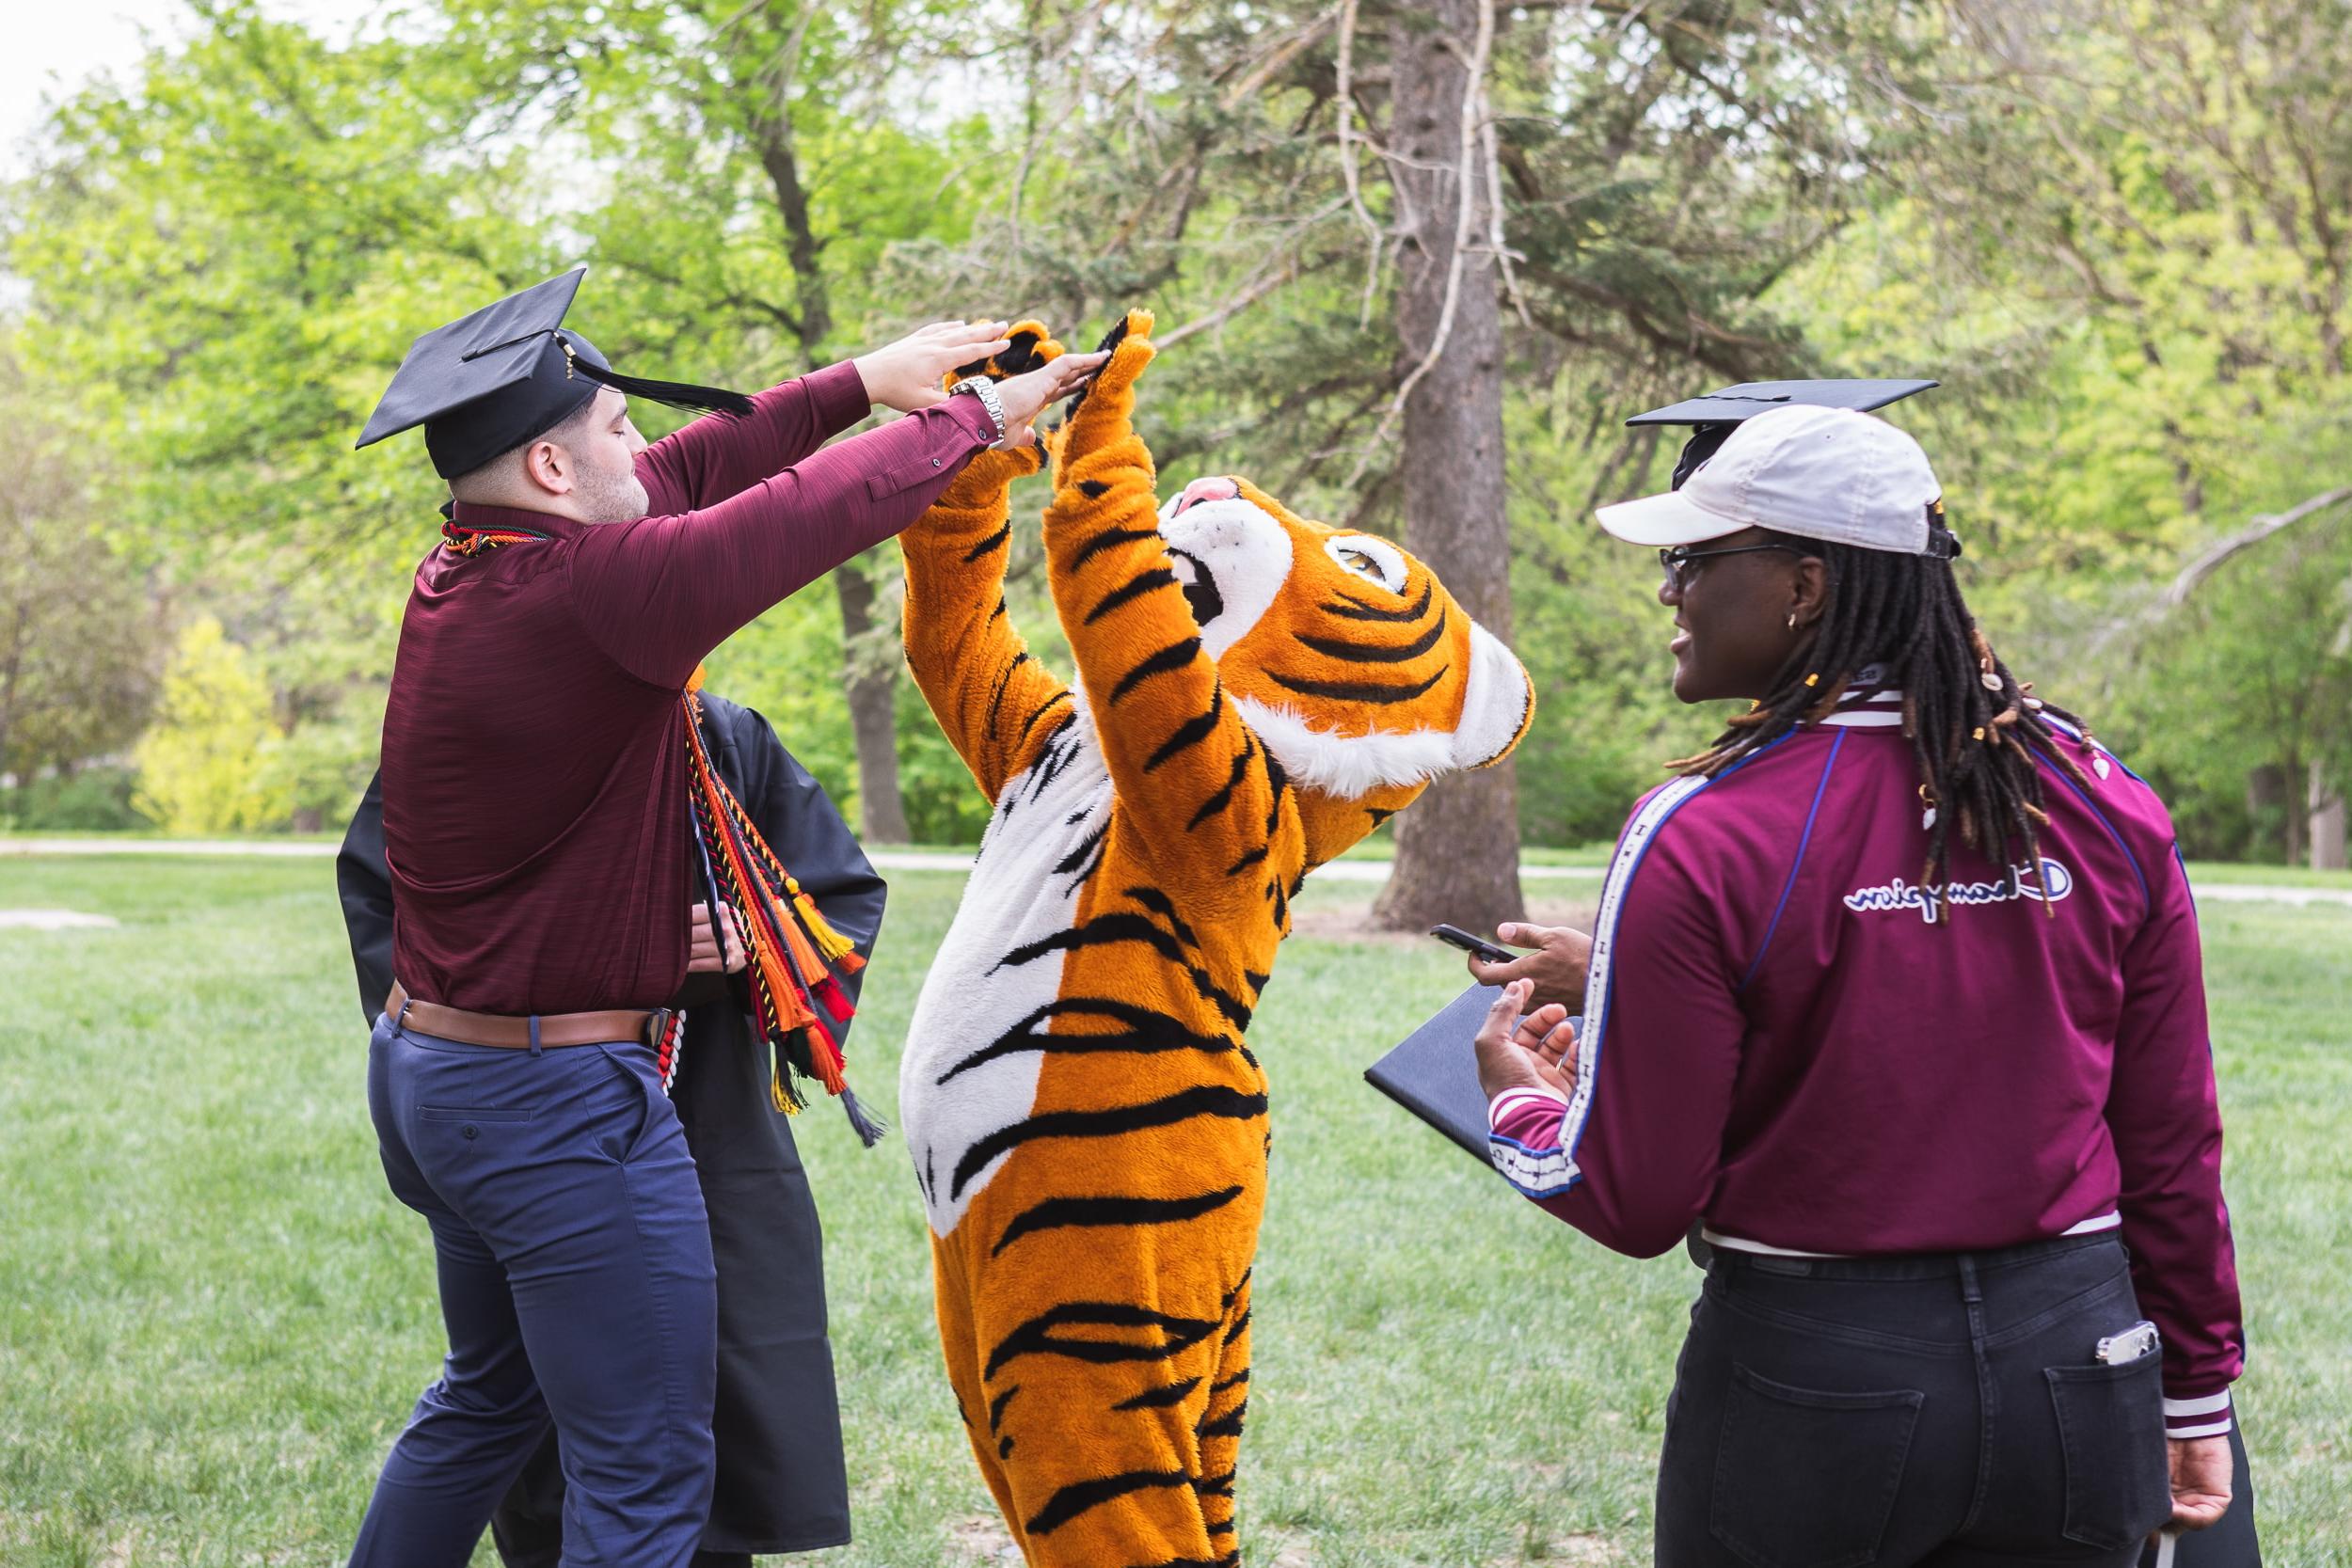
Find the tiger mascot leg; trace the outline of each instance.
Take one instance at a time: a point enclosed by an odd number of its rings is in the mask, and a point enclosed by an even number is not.
[[[937,1304],[951,1384],[981,1469],[1028,1560],[1043,1568],[1228,1568],[1238,1561],[1233,1487],[1249,1386],[1250,1275],[1265,1190],[1268,1081],[1244,1037],[1303,877],[1415,798],[1436,773],[1499,760],[1526,730],[1534,695],[1518,661],[1462,613],[1426,567],[1387,541],[1299,519],[1241,480],[1200,481],[1160,511],[1151,456],[1132,426],[1135,382],[1152,356],[1148,313],[1132,312],[1106,341],[1113,356],[1057,436],[1044,532],[1050,585],[1079,677],[1066,687],[1031,657],[1003,600],[1011,480],[1039,467],[1037,453],[983,453],[904,536],[908,657],[924,696],[994,807],[961,907],[928,976],[902,1059],[900,1109],[933,1237]],[[1060,351],[1039,324],[1024,323],[989,374],[1011,374]]]

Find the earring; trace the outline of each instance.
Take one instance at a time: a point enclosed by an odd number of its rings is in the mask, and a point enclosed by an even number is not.
[[[1797,623],[1797,614],[1792,610],[1788,619],[1788,626],[1789,629],[1795,629]]]

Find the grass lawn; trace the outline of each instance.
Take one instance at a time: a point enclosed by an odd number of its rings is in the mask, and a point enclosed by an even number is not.
[[[2189,861],[2187,866],[2193,886],[2206,882],[2344,890],[2352,890],[2352,871],[2311,869],[2307,866],[2245,863]]]
[[[363,1106],[364,1037],[325,861],[0,858],[0,907],[65,908],[116,916],[119,930],[0,930],[0,1562],[17,1568],[340,1562],[386,1447],[440,1350],[425,1227],[385,1191]],[[1371,884],[1311,886],[1251,1037],[1275,1080],[1274,1188],[1259,1274],[1257,1373],[1242,1486],[1245,1554],[1263,1568],[1645,1563],[1650,1481],[1672,1362],[1697,1275],[1677,1256],[1641,1264],[1612,1257],[1531,1208],[1364,1086],[1359,1073],[1396,1032],[1459,989],[1458,959],[1428,942],[1343,940]],[[2227,904],[2204,914],[2253,1366],[2241,1389],[2270,1561],[2352,1568],[2352,1324],[2341,1259],[2352,1249],[2352,1066],[2341,1009],[2352,988],[2352,910]],[[800,1130],[824,1215],[859,1544],[825,1556],[844,1568],[979,1563],[998,1538],[936,1361],[923,1223],[898,1141],[866,1153],[824,1105]],[[860,1092],[889,1108],[898,1038],[959,886],[953,876],[901,875],[852,1057]]]

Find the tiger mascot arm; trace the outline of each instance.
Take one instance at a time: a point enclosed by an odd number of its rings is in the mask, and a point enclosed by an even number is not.
[[[906,572],[902,639],[914,677],[935,718],[993,804],[1008,781],[1027,768],[1072,697],[1069,689],[1035,658],[1009,617],[1003,591],[1010,544],[1009,501],[1013,481],[1041,469],[1042,457],[1034,447],[1017,451],[984,450],[968,464],[930,509],[898,537]],[[1034,369],[1063,352],[1041,323],[1028,320],[1010,329],[1011,347],[976,372],[999,380]]]
[[[1280,768],[1229,701],[1159,528],[1154,463],[1133,425],[1136,380],[1153,357],[1151,312],[1136,309],[1102,343],[1112,355],[1053,440],[1055,493],[1043,523],[1053,593],[1123,814],[1140,851],[1164,879],[1213,903],[1260,897],[1270,879],[1279,885],[1297,876],[1303,858],[1295,800]]]

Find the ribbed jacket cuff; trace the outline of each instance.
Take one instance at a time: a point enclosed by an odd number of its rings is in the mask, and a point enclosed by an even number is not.
[[[2231,1392],[2224,1389],[2214,1394],[2188,1398],[2166,1397],[2163,1401],[2167,1438],[2183,1439],[2219,1435],[2230,1432],[2234,1422]]]
[[[1532,1103],[1565,1106],[1569,1102],[1564,1097],[1549,1089],[1516,1087],[1502,1092],[1494,1097],[1489,1107],[1489,1128],[1498,1125],[1506,1114],[1523,1104]]]

